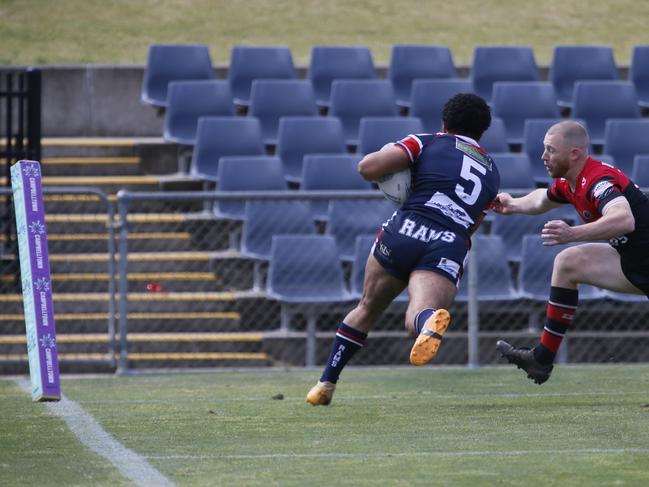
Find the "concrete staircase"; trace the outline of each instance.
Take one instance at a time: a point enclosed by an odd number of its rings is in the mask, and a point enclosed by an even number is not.
[[[129,367],[244,366],[266,366],[273,363],[262,334],[251,330],[270,329],[279,322],[279,307],[252,291],[252,264],[228,248],[229,233],[237,223],[219,220],[195,203],[170,204],[155,201],[133,206],[129,214],[128,267],[129,311]],[[109,257],[106,203],[94,194],[45,195],[46,216],[59,354],[62,372],[110,371],[115,369],[117,357],[110,350],[119,313],[110,321]],[[145,174],[135,141],[127,139],[44,139],[42,160],[44,186],[90,187],[102,190],[114,204],[119,189],[151,191],[163,190],[168,187],[165,175]],[[20,284],[16,277],[16,261],[11,255],[4,255],[0,261],[0,373],[23,373],[28,371]],[[185,183],[185,189],[201,189],[199,184]],[[264,313],[250,313],[262,306]]]

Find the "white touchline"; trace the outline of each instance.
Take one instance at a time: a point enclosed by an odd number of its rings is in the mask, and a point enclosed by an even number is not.
[[[88,448],[97,454],[105,458],[115,466],[123,476],[140,486],[174,486],[175,484],[157,470],[142,456],[124,446],[101,427],[94,417],[83,410],[79,404],[62,395],[60,402],[48,402],[47,407],[57,416],[63,419],[75,436]],[[23,378],[16,381],[20,387],[28,393],[31,393],[31,383]]]

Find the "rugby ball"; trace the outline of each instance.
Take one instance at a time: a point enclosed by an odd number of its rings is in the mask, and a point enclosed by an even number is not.
[[[378,187],[387,199],[399,205],[402,205],[410,194],[412,184],[411,177],[411,168],[407,168],[401,171],[387,174],[379,178],[376,182]]]

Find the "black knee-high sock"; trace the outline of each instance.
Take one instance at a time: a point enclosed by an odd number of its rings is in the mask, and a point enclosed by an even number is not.
[[[573,289],[563,288],[552,286],[550,292],[550,298],[547,306],[546,319],[543,332],[539,344],[535,347],[534,352],[535,358],[541,363],[545,365],[549,365],[553,363],[554,359],[569,326],[573,321],[575,312],[578,304],[578,291]]]
[[[368,335],[342,323],[339,324],[329,358],[320,380],[335,383],[338,381],[339,376],[346,364],[356,351],[362,347]]]

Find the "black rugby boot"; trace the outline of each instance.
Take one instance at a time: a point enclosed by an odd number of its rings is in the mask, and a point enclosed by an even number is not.
[[[505,358],[511,363],[517,365],[518,369],[522,369],[527,373],[527,377],[540,385],[548,380],[553,369],[553,365],[543,365],[535,358],[533,350],[528,348],[517,348],[502,340],[498,340],[496,347]]]

